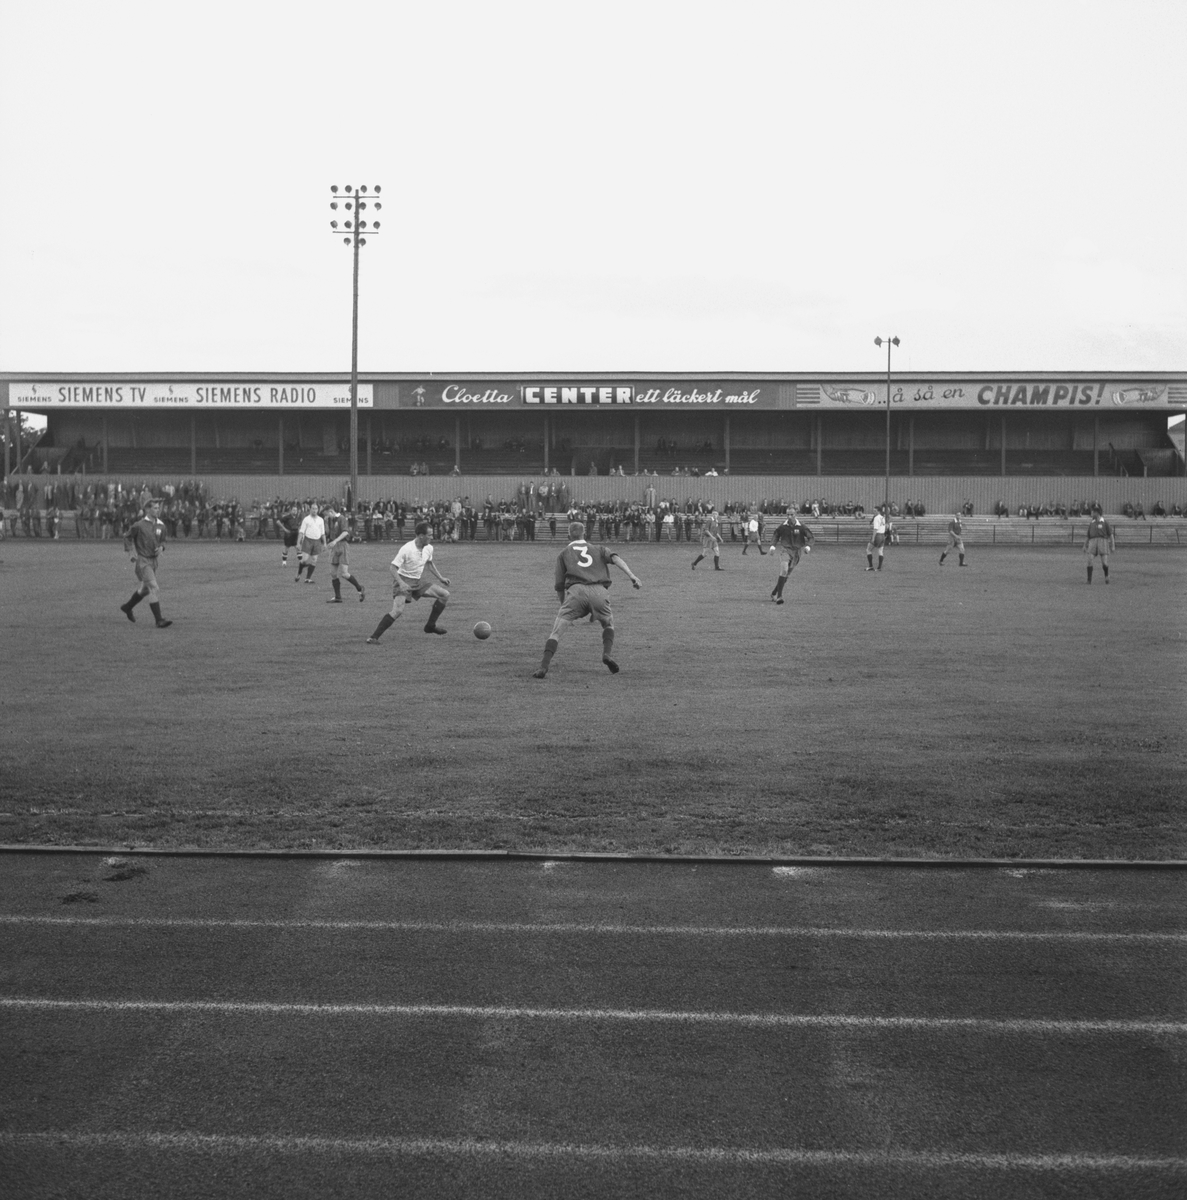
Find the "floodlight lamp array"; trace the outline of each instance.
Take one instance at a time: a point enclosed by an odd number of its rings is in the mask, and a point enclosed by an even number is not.
[[[335,198],[330,201],[330,209],[337,212],[341,198],[343,210],[357,214],[367,208],[368,201],[361,198],[368,193],[368,187],[364,185],[357,186],[345,185],[341,190],[338,185],[331,185],[331,193]],[[353,230],[359,245],[366,245],[365,238],[358,236],[359,231],[368,228],[365,220],[344,221],[343,227],[348,230]],[[338,231],[340,227],[338,220],[330,220],[331,230]],[[380,221],[372,221],[371,226],[373,233],[380,229]],[[377,200],[369,201],[378,212],[383,205]],[[375,185],[372,190],[376,196],[381,192],[381,185]],[[343,244],[352,245],[352,238],[346,237]],[[340,191],[345,194],[340,196]]]

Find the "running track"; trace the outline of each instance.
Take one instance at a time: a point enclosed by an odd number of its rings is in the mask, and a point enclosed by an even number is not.
[[[1176,1197],[1187,1194],[1187,877],[1182,871],[762,867],[677,864],[128,858],[0,855],[0,1177],[5,1197],[591,1196]]]

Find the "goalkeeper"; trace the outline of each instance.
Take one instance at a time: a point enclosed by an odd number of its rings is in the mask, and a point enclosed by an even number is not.
[[[789,514],[781,525],[775,530],[772,549],[780,559],[780,573],[774,589],[771,594],[772,601],[778,605],[784,604],[783,591],[789,574],[800,561],[801,553],[809,553],[814,534],[795,514]]]

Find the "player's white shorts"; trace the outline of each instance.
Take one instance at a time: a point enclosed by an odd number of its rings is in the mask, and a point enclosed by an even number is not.
[[[955,549],[961,554],[965,553],[963,539],[949,532],[947,545],[945,554]]]
[[[1107,558],[1109,551],[1109,542],[1108,538],[1092,538],[1087,540],[1085,548],[1085,553],[1092,557],[1098,556],[1102,558]]]
[[[392,594],[394,599],[402,595],[409,596],[416,601],[422,598],[433,584],[433,580],[422,575],[418,580],[400,574],[393,582]]]

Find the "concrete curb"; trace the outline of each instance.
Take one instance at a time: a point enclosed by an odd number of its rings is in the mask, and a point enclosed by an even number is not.
[[[691,855],[645,853],[512,851],[486,850],[347,850],[163,848],[120,846],[64,846],[37,844],[0,844],[0,854],[31,854],[211,858],[316,859],[357,859],[431,861],[581,862],[774,866],[933,868],[960,869],[964,868],[1187,870],[1187,860],[982,859],[708,855]]]

